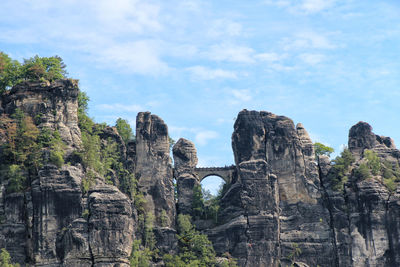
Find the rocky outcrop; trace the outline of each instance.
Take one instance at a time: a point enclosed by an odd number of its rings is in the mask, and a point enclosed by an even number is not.
[[[155,216],[154,229],[158,242],[156,247],[167,249],[166,253],[175,247],[168,248],[165,244],[176,243],[175,232],[175,219],[176,215],[175,202],[173,179],[173,170],[171,165],[168,130],[167,125],[159,117],[148,112],[142,112],[137,115],[136,128],[136,154],[135,171],[138,182],[138,188],[145,198],[144,208],[147,214],[152,214]]]
[[[77,85],[77,81],[69,79],[55,81],[54,83],[42,82],[25,82],[15,85],[10,91],[6,91],[2,96],[1,102],[3,111],[8,114],[11,114],[18,108],[33,118],[38,125],[39,128],[46,127],[54,130],[58,130],[63,141],[67,144],[69,148],[79,148],[81,144],[81,134],[78,125],[78,117],[77,113],[78,107],[78,97],[79,89]]]
[[[400,151],[396,148],[392,139],[374,134],[370,125],[361,121],[350,129],[348,149],[353,160],[342,170],[339,159],[332,162],[326,155],[316,159],[312,141],[302,124],[295,125],[289,118],[266,112],[242,110],[235,123],[232,138],[235,166],[225,168],[229,175],[223,196],[219,199],[218,219],[214,221],[197,218],[194,224],[209,237],[218,256],[236,258],[239,266],[400,266]],[[129,258],[134,240],[144,236],[144,223],[154,216],[153,238],[160,253],[178,254],[175,222],[177,213],[192,214],[193,187],[200,184],[197,154],[194,143],[182,138],[173,147],[174,167],[172,169],[167,125],[159,117],[148,112],[142,112],[137,115],[136,139],[125,144],[115,127],[96,127],[97,140],[102,149],[111,148],[114,164],[124,167],[114,169],[107,164],[107,170],[98,173],[83,164],[78,151],[82,146],[77,114],[77,100],[79,89],[73,80],[61,80],[53,83],[29,82],[19,84],[0,97],[0,112],[3,118],[0,130],[0,153],[8,139],[6,128],[12,124],[11,114],[18,108],[33,118],[39,129],[46,127],[59,131],[67,149],[67,157],[75,159],[60,167],[50,164],[40,166],[34,171],[22,168],[26,184],[22,192],[11,192],[6,190],[11,179],[6,171],[0,171],[0,248],[7,248],[14,261],[31,266],[77,266],[88,267],[129,266]],[[203,168],[200,178],[209,175],[205,173],[219,168]],[[163,266],[162,258],[154,256],[154,265]],[[372,171],[371,154],[379,167]],[[174,194],[173,177],[177,182],[177,200]],[[139,188],[133,188],[134,174]],[[82,186],[90,180],[91,188]],[[106,179],[98,174],[105,172]]]
[[[194,144],[190,141],[183,138],[180,138],[173,148],[174,166],[175,176],[177,184],[178,202],[178,212],[184,214],[192,214],[193,189],[195,185],[200,185],[199,179],[195,174],[194,170],[198,162],[196,149]]]
[[[357,160],[349,167],[348,182],[344,184],[343,191],[335,190],[333,186],[335,177],[325,159],[320,162],[321,176],[332,220],[332,228],[335,233],[337,252],[337,258],[340,266],[399,266],[399,260],[399,240],[400,240],[398,219],[393,219],[398,216],[399,204],[398,191],[391,192],[386,185],[381,173],[372,174],[367,178],[356,175],[360,164],[366,164],[367,160],[363,158],[366,149],[375,152],[379,157],[380,164],[385,163],[397,167],[399,163],[398,151],[390,138],[379,136],[374,134],[370,125],[364,122],[359,122],[350,129],[349,138],[349,149]]]
[[[0,171],[0,247],[5,248],[10,252],[13,261],[22,265],[39,266],[129,266],[128,259],[131,251],[134,234],[134,223],[131,199],[114,186],[105,184],[103,178],[99,177],[94,182],[94,186],[87,194],[81,190],[83,180],[92,179],[78,160],[70,165],[58,167],[49,163],[35,171],[26,171],[21,173],[28,185],[23,192],[9,193],[6,189],[10,180],[5,171]],[[72,152],[81,147],[81,139],[77,115],[77,99],[79,90],[73,80],[61,80],[50,84],[29,82],[19,84],[2,96],[2,112],[11,115],[17,108],[33,118],[39,129],[44,127],[57,130],[66,146],[68,152]],[[108,127],[101,132],[100,139],[103,143],[110,139],[118,144],[122,163],[126,156],[126,147],[115,129]],[[2,139],[1,146],[8,139]]]
[[[253,161],[264,162],[266,171],[256,173],[267,173],[269,177],[275,177],[278,187],[276,195],[267,185],[252,186],[257,189],[260,195],[268,195],[259,204],[270,206],[269,202],[272,198],[278,207],[274,208],[280,213],[275,224],[280,227],[271,233],[265,233],[265,235],[276,235],[275,245],[279,250],[272,252],[272,256],[283,261],[291,257],[293,250],[298,248],[303,252],[296,256],[296,260],[305,262],[312,265],[320,265],[333,264],[334,258],[331,248],[332,244],[331,232],[329,226],[329,212],[323,205],[322,198],[319,192],[319,178],[317,165],[314,158],[312,143],[301,123],[295,128],[293,122],[285,117],[266,112],[258,112],[245,110],[239,113],[232,139],[233,148],[236,162],[239,166],[239,180],[243,183],[243,179],[246,175],[240,167],[244,162]],[[242,195],[252,193],[247,187],[242,187]],[[255,202],[250,202],[249,206],[254,206]],[[249,180],[255,184],[254,178]],[[264,258],[268,255],[259,255]]]

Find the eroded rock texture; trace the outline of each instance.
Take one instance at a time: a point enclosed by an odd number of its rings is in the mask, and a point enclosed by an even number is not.
[[[29,266],[129,266],[128,258],[130,254],[134,235],[134,225],[132,203],[128,196],[122,193],[114,186],[105,184],[102,176],[95,180],[95,184],[88,193],[82,192],[82,180],[86,179],[88,175],[79,162],[74,162],[70,165],[66,164],[59,168],[52,164],[46,164],[35,172],[21,173],[29,184],[23,192],[17,193],[7,193],[6,188],[9,180],[4,171],[1,172],[0,201],[0,247],[5,248],[11,253],[12,261]],[[81,147],[81,133],[78,126],[77,112],[78,104],[77,99],[79,90],[74,82],[70,80],[62,80],[52,83],[23,83],[16,86],[1,97],[1,114],[11,115],[18,108],[33,118],[39,129],[45,127],[59,131],[61,138],[66,145],[67,156]],[[116,140],[123,152],[127,150],[116,130],[106,128],[100,138],[104,143],[111,138]],[[1,137],[2,146],[6,139]],[[120,154],[125,158],[125,153]]]
[[[285,262],[296,248],[300,248],[302,253],[292,260],[307,262],[312,265],[325,265],[334,263],[334,256],[331,249],[332,243],[328,211],[323,205],[322,198],[319,192],[319,180],[318,169],[313,154],[312,143],[302,124],[296,128],[291,120],[285,117],[266,112],[258,112],[245,110],[239,113],[232,138],[232,142],[238,174],[237,183],[233,185],[224,197],[222,201],[230,202],[232,198],[239,197],[241,202],[236,204],[239,216],[231,219],[224,225],[219,227],[226,232],[230,232],[231,240],[242,239],[234,245],[233,250],[228,247],[220,247],[229,251],[238,258],[241,265],[246,266],[277,266],[280,261]],[[242,225],[232,223],[243,217]],[[224,208],[230,210],[232,205],[221,204]],[[213,238],[219,240],[218,234],[212,233]]]
[[[199,179],[195,174],[194,170],[198,162],[196,149],[194,144],[190,141],[183,138],[180,138],[176,143],[173,148],[174,166],[175,176],[177,184],[178,196],[178,212],[184,214],[192,214],[193,189],[195,185],[200,185]]]
[[[399,242],[400,238],[398,218],[399,204],[399,187],[393,191],[388,189],[381,174],[373,174],[367,179],[359,177],[356,172],[360,165],[365,163],[363,156],[367,149],[375,152],[379,157],[380,161],[394,166],[399,164],[399,151],[395,148],[394,143],[390,138],[376,135],[372,131],[372,127],[364,122],[359,122],[350,129],[349,138],[349,149],[357,160],[352,164],[348,180],[344,185],[343,191],[332,190],[332,180],[329,175],[331,170],[326,159],[320,162],[321,176],[327,197],[327,201],[332,218],[332,229],[335,234],[338,261],[340,266],[399,266]]]
[[[235,166],[232,179],[221,199],[217,222],[200,219],[194,222],[211,240],[219,257],[227,252],[236,258],[239,266],[361,266],[400,266],[400,151],[396,149],[392,139],[374,134],[370,125],[362,121],[350,128],[348,148],[354,159],[340,177],[334,164],[326,155],[315,158],[312,140],[302,124],[295,125],[289,118],[264,112],[242,110],[235,123],[232,138]],[[77,98],[79,90],[73,80],[61,80],[53,83],[20,83],[1,97],[0,115],[9,115],[5,123],[10,123],[9,116],[18,108],[33,117],[39,129],[46,127],[59,131],[71,162],[60,167],[50,164],[43,165],[35,172],[22,172],[29,185],[22,192],[11,193],[6,190],[10,179],[4,171],[0,172],[0,248],[6,248],[10,253],[13,261],[30,266],[45,266],[49,267],[68,266],[96,267],[129,266],[129,257],[134,239],[140,238],[140,221],[134,195],[126,185],[133,176],[128,176],[121,180],[118,172],[110,167],[106,172],[109,181],[99,174],[91,172],[92,186],[84,190],[81,183],[89,178],[88,169],[83,167],[76,153],[82,146],[77,113]],[[136,176],[139,190],[146,200],[144,204],[145,216],[154,215],[154,240],[160,253],[178,254],[175,225],[176,213],[192,214],[193,187],[200,183],[195,171],[198,160],[195,145],[182,137],[173,148],[174,170],[171,165],[169,138],[167,125],[159,117],[148,112],[142,112],[137,115],[136,139],[125,144],[114,127],[102,127],[98,134],[101,149],[116,143],[119,164],[123,165],[125,170]],[[367,149],[373,151],[381,165],[380,170],[362,176],[359,166],[368,166]],[[4,129],[8,126],[2,123],[0,130],[0,146],[7,141]],[[173,177],[177,180],[178,200],[174,197]],[[161,256],[153,265],[162,266]]]
[[[52,83],[44,82],[26,82],[18,84],[9,91],[6,91],[2,97],[2,108],[5,113],[12,114],[17,107],[33,118],[40,128],[47,127],[54,130],[58,130],[63,140],[69,147],[78,148],[81,144],[81,133],[78,124],[78,118],[77,114],[78,104],[77,98],[78,98],[79,89],[77,86],[77,81],[66,79],[56,81]]]
[[[155,233],[158,241],[157,245],[161,248],[168,251],[166,244],[176,243],[175,233],[171,234],[175,228],[175,218],[176,214],[173,178],[173,171],[169,154],[170,149],[169,144],[168,127],[161,118],[148,112],[141,112],[137,115],[136,128],[136,159],[135,170],[140,192],[142,192],[146,201],[145,206],[145,210],[155,216]]]

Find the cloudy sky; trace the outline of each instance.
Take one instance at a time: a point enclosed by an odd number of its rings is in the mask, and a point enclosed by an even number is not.
[[[367,121],[373,126],[375,133],[391,137],[400,143],[400,3],[395,0],[345,0],[217,0],[145,0],[0,0],[0,50],[19,60],[36,55],[45,56],[59,55],[64,59],[71,77],[79,79],[81,87],[91,98],[89,114],[98,122],[114,123],[118,116],[127,119],[134,127],[137,111],[150,111],[164,119],[173,138],[185,137],[196,143],[200,166],[220,166],[232,164],[231,137],[235,118],[241,109],[264,110],[292,118],[295,123],[302,122],[314,141],[324,142],[339,151],[347,142],[348,129],[359,121]]]

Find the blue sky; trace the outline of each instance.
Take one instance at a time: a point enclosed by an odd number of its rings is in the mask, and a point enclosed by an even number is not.
[[[295,123],[302,122],[314,141],[324,142],[339,151],[346,144],[349,128],[360,120],[371,123],[375,133],[392,137],[395,141],[400,142],[400,7],[399,1],[282,0],[220,1],[174,0],[112,0],[81,1],[73,0],[1,0],[0,5],[0,50],[19,60],[36,55],[45,56],[59,55],[64,59],[71,77],[79,79],[81,87],[91,98],[89,114],[97,121],[113,124],[118,117],[128,119],[134,127],[137,111],[149,111],[160,116],[168,124],[171,136],[175,139],[184,137],[196,143],[200,166],[232,165],[231,136],[235,117],[242,108],[268,111],[292,118]]]

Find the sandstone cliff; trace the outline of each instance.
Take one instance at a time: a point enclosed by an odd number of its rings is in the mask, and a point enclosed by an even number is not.
[[[79,90],[75,81],[61,80],[53,83],[25,82],[16,86],[2,95],[0,101],[0,150],[2,157],[0,177],[0,248],[6,248],[14,261],[31,266],[130,266],[131,251],[150,249],[157,252],[150,257],[152,266],[164,266],[163,255],[179,253],[177,233],[177,214],[194,215],[195,188],[199,186],[201,178],[196,167],[198,161],[195,143],[181,138],[173,147],[174,167],[170,155],[168,128],[161,118],[148,112],[138,113],[136,124],[136,139],[125,143],[114,127],[95,124],[83,127],[78,110]],[[374,134],[370,125],[362,121],[350,129],[348,147],[341,156],[332,161],[326,156],[316,158],[312,141],[302,123],[296,125],[289,118],[265,112],[243,110],[238,115],[232,136],[232,146],[235,159],[234,170],[230,169],[228,183],[218,202],[218,221],[194,216],[194,223],[212,242],[220,263],[232,256],[242,266],[400,266],[400,151],[396,149],[392,139]],[[21,111],[29,118],[30,137],[45,144],[37,149],[31,144],[29,157],[21,160],[3,158],[14,147],[10,143],[18,132],[15,114]],[[64,153],[61,161],[50,160],[53,147],[48,143],[55,138],[48,135],[48,131],[59,134]],[[87,148],[88,144],[96,145],[93,151]],[[16,178],[25,182],[16,186]],[[99,166],[90,162],[95,159],[100,162]],[[176,179],[176,193],[173,183]]]

